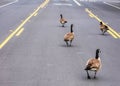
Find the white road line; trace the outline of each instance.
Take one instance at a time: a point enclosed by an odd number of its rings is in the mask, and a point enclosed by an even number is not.
[[[120,3],[120,1],[106,1],[109,2]]]
[[[15,3],[19,1],[20,0],[15,0],[15,1],[8,3],[4,5],[0,6],[0,8],[2,8]]]
[[[114,5],[110,4],[106,2],[103,2],[106,4],[115,8],[119,9],[120,11],[120,7],[118,7]]]
[[[72,6],[72,4],[68,4],[58,3],[54,3],[54,5],[63,5]]]
[[[81,4],[76,0],[72,0],[79,6],[81,6]]]

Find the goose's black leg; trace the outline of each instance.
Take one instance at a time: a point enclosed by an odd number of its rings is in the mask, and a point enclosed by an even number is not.
[[[104,35],[107,31],[108,30],[104,30]]]
[[[68,41],[65,41],[67,46],[68,48]]]
[[[101,29],[102,35],[104,35],[104,31],[105,30]]]
[[[62,24],[62,27],[64,27],[64,24]]]
[[[70,45],[71,47],[72,40],[70,40]]]
[[[88,70],[86,70],[87,74],[87,78],[90,79],[92,78],[90,77],[89,74]]]
[[[94,79],[95,77],[96,79],[96,75],[97,71],[95,71]]]

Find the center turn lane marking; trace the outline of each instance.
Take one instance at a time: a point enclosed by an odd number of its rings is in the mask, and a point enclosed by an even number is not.
[[[35,11],[22,22],[15,30],[15,31],[12,32],[0,45],[0,49],[1,49],[8,43],[10,39],[12,39],[13,36],[19,32],[20,34],[22,32],[21,28],[34,16],[35,16],[40,9],[44,7],[48,4],[49,0],[45,0]],[[21,31],[20,32],[20,30],[21,30]]]
[[[109,26],[107,25],[109,29],[107,32],[115,38],[118,39],[116,38],[120,38],[120,34],[119,34],[113,29]],[[85,10],[89,15],[90,17],[94,18],[100,22],[102,21],[105,25],[105,23],[103,21],[94,14],[87,8]]]

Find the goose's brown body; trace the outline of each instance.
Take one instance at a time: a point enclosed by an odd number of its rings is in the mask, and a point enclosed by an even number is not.
[[[96,54],[95,58],[91,58],[87,61],[85,69],[86,70],[88,79],[90,79],[90,76],[88,71],[94,71],[95,73],[94,78],[96,78],[96,74],[97,72],[101,67],[101,60],[99,56],[100,51],[101,53],[100,49],[98,49],[96,50]]]
[[[104,22],[100,22],[100,29],[102,32],[104,36],[105,31],[106,33],[107,31],[108,30],[109,30],[108,26],[107,26],[104,24],[102,23]]]
[[[65,34],[64,36],[64,40],[66,43],[68,47],[68,42],[70,42],[70,47],[71,45],[71,44],[74,38],[73,25],[72,23],[71,25],[70,31],[71,29],[71,31]]]
[[[70,41],[74,39],[74,33],[68,32],[70,33],[65,34],[64,39],[64,41]]]
[[[66,22],[67,24],[67,20],[64,18],[63,17],[62,13],[60,16],[60,22],[62,25],[63,28],[65,24]]]

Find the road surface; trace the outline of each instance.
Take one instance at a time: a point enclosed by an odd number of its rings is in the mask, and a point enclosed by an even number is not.
[[[120,52],[119,54],[120,48],[120,40],[119,36],[120,30],[120,23],[119,25],[120,19],[120,9],[116,8],[112,6],[108,5],[108,3],[118,7],[115,2],[92,1],[88,2],[89,1],[71,0],[45,0],[47,1],[41,0],[19,0],[19,1],[10,5],[0,8],[0,49],[0,86],[120,86],[120,77],[119,73],[120,69]],[[102,66],[101,70],[97,74],[97,78],[95,79],[88,80],[85,70],[84,70],[86,62],[88,59],[95,56],[95,52],[97,48],[101,49],[101,53],[100,55],[102,62]],[[63,39],[65,33],[69,32],[71,24],[75,24],[73,28],[75,35],[75,39],[74,39],[71,47],[67,47]],[[112,31],[108,32],[103,36],[99,28],[99,20],[100,20],[107,24]],[[60,15],[61,13],[69,22],[62,28],[60,23],[59,23]],[[93,75],[92,71],[90,75]]]

